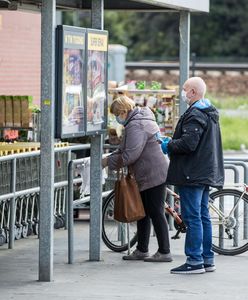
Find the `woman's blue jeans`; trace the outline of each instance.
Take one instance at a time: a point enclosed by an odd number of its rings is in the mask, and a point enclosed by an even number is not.
[[[178,186],[178,190],[180,195],[181,210],[182,218],[184,222],[187,227],[185,245],[185,253],[187,257],[186,263],[193,265],[202,264],[200,263],[209,264],[214,264],[214,254],[212,250],[212,229],[211,222],[209,214],[208,206],[209,194],[209,186]]]

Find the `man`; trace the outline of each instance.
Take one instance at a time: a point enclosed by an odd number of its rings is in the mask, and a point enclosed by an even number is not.
[[[215,107],[211,104],[209,100],[204,98],[206,90],[206,83],[199,77],[191,77],[184,83],[182,91],[182,100],[186,102],[189,106],[185,113],[180,117],[172,139],[168,138],[164,139],[161,145],[163,152],[170,156],[170,164],[167,179],[167,184],[175,185],[178,189],[181,201],[181,212],[183,220],[187,227],[185,245],[186,263],[178,267],[171,270],[171,273],[178,274],[200,274],[206,272],[215,271],[214,254],[211,248],[212,244],[212,228],[208,210],[209,186],[216,187],[222,187],[224,182],[224,175],[223,158],[221,136],[219,124],[219,116]]]

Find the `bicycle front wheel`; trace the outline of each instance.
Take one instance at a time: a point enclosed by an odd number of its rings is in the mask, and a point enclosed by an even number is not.
[[[216,191],[210,194],[209,209],[212,225],[212,235],[213,251],[219,254],[226,255],[235,255],[240,254],[248,250],[248,198],[247,194],[243,194],[241,191],[233,189],[221,189],[223,190]]]
[[[128,250],[128,235],[127,224],[119,222],[114,219],[114,198],[115,196],[114,191],[103,201],[102,232],[102,237],[103,241],[108,248],[116,252],[120,252]],[[129,233],[130,247],[134,246],[137,241],[137,235],[136,222],[131,222],[133,223],[129,223]]]

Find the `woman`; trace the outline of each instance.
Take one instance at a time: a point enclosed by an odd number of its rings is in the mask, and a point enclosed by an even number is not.
[[[108,166],[110,169],[115,170],[124,166],[130,166],[135,176],[141,195],[146,215],[147,216],[137,222],[138,243],[137,248],[131,254],[123,257],[124,260],[143,260],[149,262],[168,262],[172,261],[169,242],[168,225],[165,216],[164,208],[165,194],[165,184],[168,167],[168,159],[164,156],[156,139],[156,135],[159,131],[154,115],[148,107],[135,107],[135,103],[131,99],[124,95],[115,99],[111,105],[110,112],[116,116],[116,121],[125,127],[124,134],[121,144],[118,150],[102,160],[103,167]],[[158,243],[158,250],[154,255],[150,256],[148,250],[151,225],[150,220],[152,220]]]

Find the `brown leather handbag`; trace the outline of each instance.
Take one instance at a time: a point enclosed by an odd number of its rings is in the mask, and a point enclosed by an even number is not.
[[[145,213],[140,193],[135,179],[133,174],[131,174],[128,168],[128,175],[125,175],[122,168],[121,172],[117,171],[117,180],[115,184],[115,191],[114,214],[114,219],[120,222],[127,223],[131,222],[136,221],[145,217]]]

